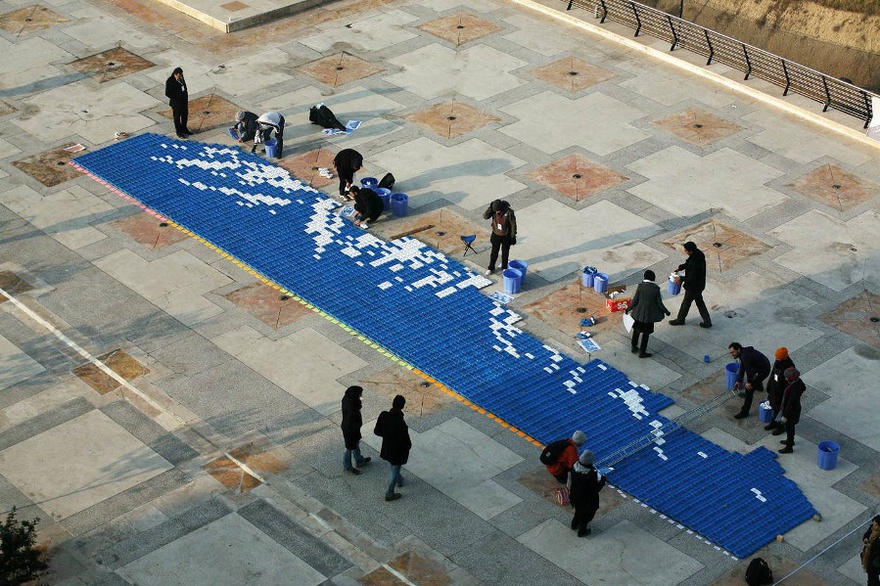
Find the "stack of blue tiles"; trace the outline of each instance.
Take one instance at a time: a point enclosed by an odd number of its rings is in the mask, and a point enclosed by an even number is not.
[[[264,160],[233,147],[171,140],[164,136],[145,134],[77,158],[75,164],[156,212],[167,217],[381,345],[466,398],[545,444],[571,434],[574,429],[583,429],[600,462],[634,443],[644,447],[616,464],[609,480],[645,503],[741,558],[812,516],[816,512],[794,483],[785,478],[774,454],[762,448],[746,455],[728,452],[658,415],[672,400],[631,382],[627,376],[597,359],[582,365],[514,326],[519,316],[491,301],[476,289],[482,279],[465,266],[409,237],[388,243],[352,225],[336,213],[337,204]]]

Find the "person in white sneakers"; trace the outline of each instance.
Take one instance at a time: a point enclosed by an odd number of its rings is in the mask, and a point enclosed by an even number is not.
[[[509,248],[516,244],[517,226],[514,211],[506,201],[496,199],[489,206],[483,214],[484,219],[491,219],[491,227],[492,231],[490,239],[491,245],[490,261],[485,276],[490,275],[494,273],[500,249],[501,255],[501,267],[502,271],[508,268]]]

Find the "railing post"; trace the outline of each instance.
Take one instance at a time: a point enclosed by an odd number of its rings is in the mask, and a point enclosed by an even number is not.
[[[636,20],[637,26],[634,36],[637,38],[640,32],[641,24],[639,16],[638,10],[635,2],[630,2],[630,4],[634,14]]]
[[[791,83],[787,70],[786,63],[785,59],[781,59],[781,63],[782,67],[785,77],[786,81],[786,85],[784,89],[783,96],[787,96]]]
[[[678,40],[673,21],[671,16],[667,15],[668,22],[673,38],[673,42],[671,47],[670,52],[674,51],[678,42]]]
[[[826,101],[823,108],[823,112],[826,112],[829,107],[831,102],[831,98],[826,76],[822,75],[822,79],[825,92],[826,96]]]
[[[574,0],[569,0],[569,2],[566,10],[569,11],[572,9],[573,4]]]
[[[864,98],[866,107],[865,111],[867,116],[866,117],[866,121],[864,127],[866,129],[868,128],[869,124],[873,118],[873,114],[872,110],[871,101],[869,97],[867,92],[863,91],[862,90],[862,94]]]
[[[704,28],[704,34],[709,51],[709,54],[707,62],[707,66],[711,65],[714,55],[714,49],[711,42],[708,31],[709,30]]]
[[[743,42],[742,46],[745,60],[747,66],[744,80],[748,80],[751,72],[751,65],[748,53],[747,47]]]
[[[599,4],[601,5],[603,13],[600,22],[600,24],[604,24],[605,21],[608,13],[607,7],[605,4],[605,0],[600,0]]]

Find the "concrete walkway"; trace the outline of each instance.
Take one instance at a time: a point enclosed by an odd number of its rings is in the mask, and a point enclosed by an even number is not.
[[[783,467],[822,514],[759,551],[779,577],[820,553],[791,583],[840,585],[865,583],[858,560],[861,530],[878,510],[880,470],[876,377],[880,352],[878,265],[880,150],[858,139],[859,124],[793,96],[782,110],[756,92],[770,89],[715,65],[708,76],[512,2],[440,0],[341,2],[230,34],[221,33],[159,4],[64,0],[38,6],[0,1],[0,43],[6,50],[0,80],[0,286],[7,296],[0,314],[0,502],[24,518],[37,516],[52,557],[48,584],[736,584],[746,565],[610,487],[590,538],[577,540],[567,528],[571,513],[554,502],[554,482],[537,460],[538,449],[498,421],[444,393],[379,349],[266,284],[242,266],[136,207],[68,166],[75,143],[91,151],[114,141],[114,132],[173,132],[162,86],[175,65],[183,67],[190,87],[193,140],[231,144],[225,129],[237,109],[282,111],[288,121],[282,167],[332,194],[336,183],[317,174],[341,148],[355,147],[366,156],[365,176],[393,172],[410,199],[410,217],[381,219],[371,230],[387,238],[417,229],[416,238],[457,256],[463,251],[458,235],[477,233],[475,269],[488,263],[488,231],[481,213],[492,198],[508,199],[517,212],[521,232],[513,254],[529,263],[529,286],[511,305],[529,331],[585,361],[575,337],[580,316],[596,314],[597,356],[677,402],[663,413],[671,418],[721,393],[728,343],[736,340],[769,354],[786,345],[809,387],[794,454],[780,456]],[[593,264],[631,292],[646,267],[664,276],[683,260],[680,243],[694,239],[710,259],[707,298],[715,328],[657,326],[648,360],[639,360],[603,298],[578,286],[580,267]],[[372,422],[398,392],[406,395],[414,448],[399,502],[382,501],[388,465],[379,460]],[[691,427],[728,449],[779,448],[755,417],[737,422],[735,398]],[[364,385],[364,451],[375,459],[358,477],[342,473],[339,399],[348,385]],[[364,121],[353,134],[327,137],[307,121],[308,107],[325,102],[342,121]],[[816,468],[816,444],[837,441],[842,453],[833,472]]]

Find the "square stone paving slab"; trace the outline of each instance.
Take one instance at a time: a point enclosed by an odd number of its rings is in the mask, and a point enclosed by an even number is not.
[[[500,122],[500,119],[459,101],[454,100],[445,102],[405,115],[404,119],[429,129],[444,138],[449,139],[455,138],[474,131],[487,125]]]
[[[38,4],[36,5],[27,7],[0,15],[0,28],[11,34],[16,36],[30,33],[68,22],[67,19],[44,6]]]
[[[824,322],[847,334],[851,335],[880,350],[880,296],[874,294],[867,291],[862,291],[852,298],[840,304],[820,317]]]
[[[614,171],[579,154],[572,154],[528,173],[527,176],[539,183],[549,186],[561,194],[577,202],[629,180],[629,178]]]
[[[465,247],[460,236],[477,235],[477,239],[472,243],[472,247],[479,253],[489,248],[489,226],[470,222],[450,209],[441,209],[414,216],[399,218],[386,214],[385,218],[372,225],[371,229],[378,235],[389,240],[393,240],[408,235],[451,257],[457,257],[465,252]],[[477,257],[472,251],[462,259],[477,262]]]
[[[739,230],[714,219],[710,219],[695,226],[666,239],[664,243],[672,249],[681,253],[683,262],[685,257],[682,247],[683,243],[690,241],[695,242],[700,250],[704,252],[707,262],[707,267],[710,271],[715,270],[722,273],[743,262],[751,260],[772,248],[763,242]]]
[[[382,50],[417,36],[405,27],[420,19],[401,10],[393,10],[364,18],[359,18],[355,15],[356,20],[341,27],[336,20],[317,25],[322,32],[297,39],[300,43],[322,53],[331,51],[339,44],[344,44],[356,48],[357,52],[366,53]]]
[[[121,47],[118,47],[92,56],[76,60],[70,64],[72,68],[83,73],[90,74],[100,83],[110,81],[140,71],[154,67],[155,64]]]
[[[418,28],[458,46],[501,30],[496,24],[466,12],[457,13],[420,25]]]
[[[654,125],[670,132],[688,143],[700,146],[704,146],[732,135],[740,131],[742,127],[732,122],[695,107],[689,107],[682,111],[654,122]]]
[[[444,410],[459,401],[441,389],[437,382],[432,382],[413,371],[399,365],[395,365],[362,379],[360,383],[366,389],[377,393],[387,399],[383,404],[390,404],[394,397],[399,394],[405,397],[408,413],[412,413],[416,417],[421,418]]]
[[[44,371],[43,366],[29,356],[6,338],[0,335],[0,390],[7,389]]]
[[[843,170],[836,165],[826,164],[802,176],[789,185],[795,191],[839,211],[846,211],[876,196],[880,191],[880,186],[849,172]]]
[[[10,447],[0,453],[0,473],[56,520],[62,520],[101,502],[172,468],[169,463],[101,412],[94,410]],[[47,475],[46,470],[65,471],[61,474]],[[40,459],[40,466],[33,466],[35,458]]]
[[[237,105],[219,96],[212,94],[189,101],[188,127],[195,133],[202,132],[216,128],[232,126],[236,113],[243,109]],[[162,110],[160,114],[168,119],[172,119],[172,112],[170,108]]]
[[[581,278],[578,279],[527,305],[522,308],[523,313],[533,316],[556,328],[573,339],[579,331],[589,331],[595,335],[620,330],[620,315],[608,311],[605,304],[606,298],[592,289],[583,286]],[[580,319],[594,316],[597,324],[587,327],[580,327]]]
[[[14,166],[46,186],[51,187],[82,176],[81,172],[68,163],[80,153],[75,154],[65,150],[69,145],[65,145],[12,162]]]
[[[204,469],[223,485],[239,494],[246,492],[262,484],[260,480],[246,471],[233,461],[230,457],[223,456],[205,464]],[[286,465],[268,450],[259,447],[252,442],[228,452],[230,456],[258,474],[276,474],[286,469]]]
[[[187,239],[189,237],[184,232],[176,228],[151,213],[138,213],[109,223],[113,227],[129,235],[132,239],[151,250],[161,249]]]
[[[320,148],[283,158],[275,164],[287,170],[297,179],[316,189],[321,189],[329,185],[338,185],[338,180],[333,164],[336,152],[326,148]],[[330,169],[334,176],[330,179],[320,175],[319,171],[321,167]]]
[[[245,286],[227,294],[224,297],[272,328],[279,329],[291,324],[313,313],[313,311],[286,294],[273,287],[257,282]]]
[[[146,586],[190,586],[194,584],[246,584],[250,586],[274,586],[291,582],[293,576],[298,586],[316,586],[324,582],[326,577],[253,525],[236,514],[229,514],[174,541],[117,570],[118,574],[131,583]]]
[[[150,373],[149,369],[122,350],[114,350],[98,357],[97,360],[127,381],[133,380]],[[72,372],[96,391],[102,395],[111,392],[121,386],[118,381],[90,362],[74,369]]]
[[[614,77],[612,73],[606,70],[588,63],[576,57],[570,56],[532,70],[531,74],[544,81],[569,92],[578,92]]]
[[[322,83],[335,87],[341,86],[382,72],[383,68],[346,52],[341,52],[303,65],[296,69]]]
[[[0,272],[0,287],[5,291],[11,295],[18,295],[33,289],[33,287],[25,280],[13,272],[5,270]],[[3,295],[0,295],[0,304],[8,300],[8,298]]]

